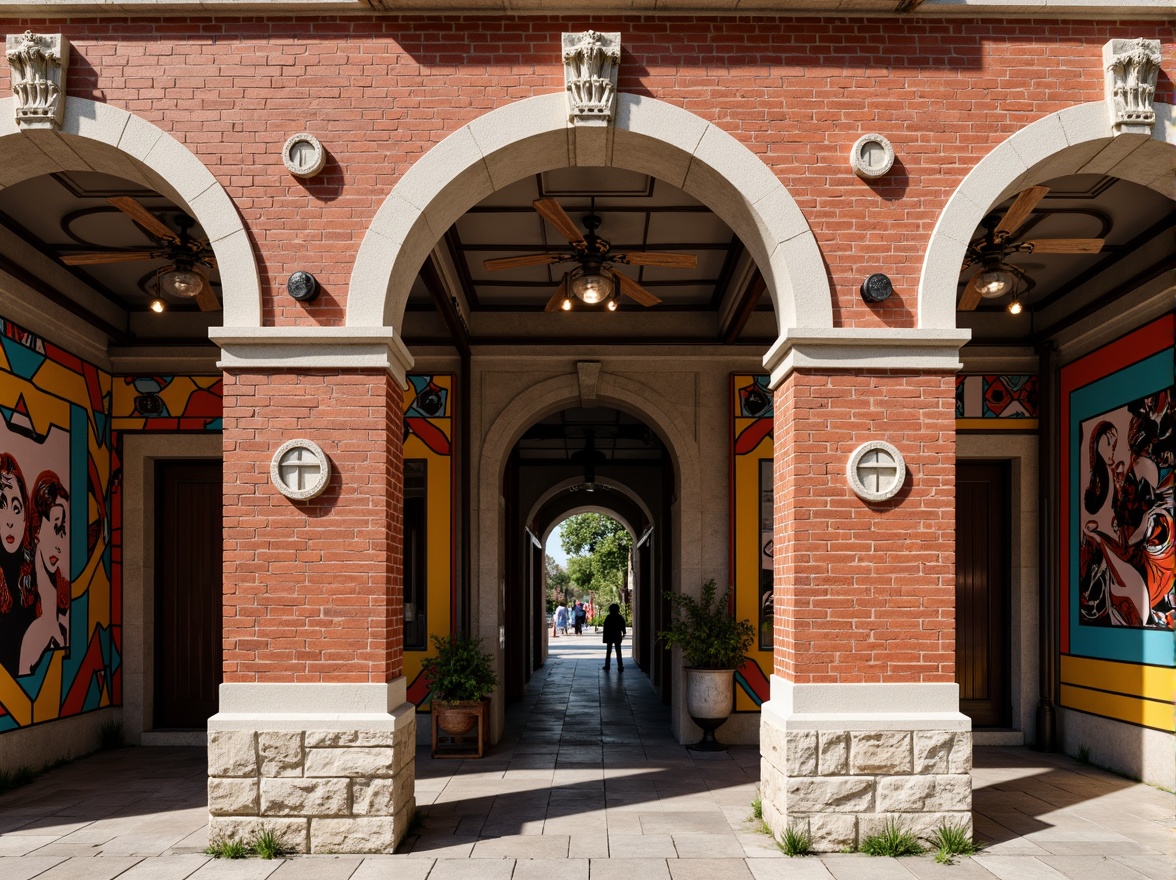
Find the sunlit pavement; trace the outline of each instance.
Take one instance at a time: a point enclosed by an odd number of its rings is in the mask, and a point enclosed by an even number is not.
[[[0,880],[43,878],[174,880],[208,877],[289,880],[460,880],[793,880],[904,880],[928,877],[948,878],[1166,880],[1176,878],[1175,796],[1057,756],[1017,748],[978,748],[973,775],[976,835],[988,844],[980,854],[943,867],[927,856],[892,859],[853,854],[789,859],[750,818],[760,763],[755,747],[733,746],[727,753],[695,754],[672,741],[668,714],[643,673],[634,664],[605,673],[600,635],[589,630],[581,637],[556,638],[548,665],[535,673],[522,703],[509,707],[504,738],[481,760],[431,759],[428,745],[418,749],[416,797],[425,818],[421,831],[392,856],[306,856],[277,860],[215,861],[206,856],[205,758],[201,749],[139,748],[103,753],[64,766],[0,798]]]

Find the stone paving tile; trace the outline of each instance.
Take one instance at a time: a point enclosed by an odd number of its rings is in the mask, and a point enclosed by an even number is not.
[[[985,855],[974,857],[975,861],[1001,880],[1066,880],[1066,875],[1036,858],[1027,858]],[[1073,878],[1073,880],[1088,880],[1088,878]]]
[[[474,846],[471,858],[475,859],[510,858],[554,859],[567,858],[569,847],[569,835],[513,835],[481,840]]]
[[[281,860],[243,859],[239,860],[213,859],[195,871],[187,880],[265,880],[281,866]]]
[[[640,813],[641,831],[646,834],[657,833],[677,833],[694,832],[706,834],[728,827],[726,816],[712,804],[710,811],[684,811],[672,812],[668,810],[662,812]]]
[[[903,859],[903,866],[921,880],[994,880],[994,875],[973,859],[968,857],[957,858],[951,865],[938,864],[930,854],[923,857]]]
[[[1069,878],[1076,880],[1087,880],[1087,878],[1098,878],[1098,880],[1144,880],[1145,875],[1122,863],[1103,856],[1074,856],[1055,856],[1043,857],[1039,860]],[[1176,866],[1169,862],[1169,876],[1176,876]]]
[[[589,880],[671,880],[666,859],[637,858],[621,858],[611,857],[607,859],[591,859]]]
[[[754,880],[749,868],[741,859],[713,859],[672,860],[667,863],[672,880]]]
[[[609,838],[607,833],[590,831],[588,832],[578,832],[570,834],[569,859],[596,859],[607,857],[609,852]]]
[[[60,838],[54,835],[2,835],[0,839],[0,856],[22,856],[52,844]]]
[[[38,876],[38,880],[112,880],[138,863],[140,859],[128,858],[70,858]]]
[[[510,880],[515,866],[515,859],[470,859],[466,860],[438,860],[429,875],[429,880]]]
[[[610,833],[608,837],[609,844],[608,851],[609,858],[629,859],[676,858],[677,852],[671,834]]]
[[[730,833],[718,834],[707,834],[686,832],[671,835],[679,859],[726,859],[741,860],[744,856],[744,850],[734,834]]]
[[[786,858],[782,861],[755,860],[746,862],[748,869],[756,880],[832,880],[832,876],[822,861],[814,858]]]
[[[553,859],[530,859],[518,858],[515,863],[514,873],[511,880],[589,880],[589,858]]]
[[[851,856],[828,856],[822,859],[829,873],[839,880],[911,880],[915,875],[905,866],[909,859],[853,855]]]
[[[479,839],[475,836],[464,836],[452,835],[436,836],[427,834],[421,836],[412,846],[407,855],[417,858],[450,859],[465,859],[469,858],[475,844]]]
[[[426,880],[435,863],[429,859],[411,859],[405,856],[391,855],[370,855],[364,857],[363,861],[348,880]]]
[[[272,876],[273,880],[349,880],[363,861],[363,856],[298,856],[285,859],[277,871]]]
[[[1111,860],[1125,865],[1151,880],[1172,880],[1173,872],[1173,859],[1172,854],[1161,856],[1142,855],[1122,856],[1114,856]]]
[[[7,880],[28,880],[41,874],[63,861],[65,857],[39,856],[29,856],[21,858],[0,857],[0,875]]]
[[[200,855],[169,855],[161,857],[145,859],[125,872],[118,875],[117,880],[185,880],[212,859],[208,856]]]

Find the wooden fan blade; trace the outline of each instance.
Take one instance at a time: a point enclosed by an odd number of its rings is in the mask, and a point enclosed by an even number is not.
[[[205,284],[198,295],[194,298],[201,311],[209,312],[213,311],[217,311],[221,309],[221,305],[212,287],[206,280]]]
[[[1047,239],[1020,243],[1031,253],[1036,254],[1092,254],[1100,252],[1104,244],[1104,239]]]
[[[490,259],[484,261],[483,265],[488,270],[494,271],[502,269],[518,268],[539,265],[548,265],[570,259],[570,255],[553,253],[535,254],[522,256]]]
[[[548,302],[545,308],[546,312],[556,311],[560,309],[563,301],[567,296],[568,275],[565,275],[557,288],[555,293]]]
[[[982,298],[980,293],[969,281],[966,285],[958,306],[958,311],[970,311],[974,310]]]
[[[110,264],[122,262],[151,260],[155,253],[147,249],[140,251],[109,251],[73,253],[62,256],[61,260],[65,265],[74,266]]]
[[[697,267],[697,259],[696,255],[644,252],[631,252],[624,254],[615,254],[619,261],[630,265],[641,266],[669,267],[693,269]]]
[[[660,303],[661,299],[657,297],[623,273],[614,271],[613,275],[620,287],[621,292],[643,306],[652,306]]]
[[[532,202],[534,208],[539,213],[572,244],[576,245],[584,243],[584,235],[555,199],[537,199]]]
[[[147,209],[132,197],[110,197],[108,201],[153,235],[163,241],[174,243],[179,241],[177,235],[173,232]]]
[[[1049,192],[1049,187],[1043,186],[1032,186],[1022,191],[1008,210],[995,230],[995,234],[998,240],[1010,237],[1023,225],[1039,202]]]

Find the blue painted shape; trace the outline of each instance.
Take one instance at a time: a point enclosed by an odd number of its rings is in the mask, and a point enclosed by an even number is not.
[[[88,592],[73,600],[71,604],[69,631],[69,644],[62,662],[62,699],[64,699],[71,689],[86,655],[89,641],[89,596]]]
[[[13,373],[24,379],[31,380],[46,360],[46,356],[30,349],[13,340],[3,336],[0,340]]]
[[[19,726],[14,718],[10,715],[6,715],[0,716],[0,733],[7,732],[7,731],[17,729]]]
[[[70,570],[69,575],[71,583],[82,574],[88,561],[88,549],[87,545],[89,484],[88,411],[79,405],[70,404],[69,459],[70,463],[69,484],[70,499],[69,512]]]
[[[102,689],[99,683],[97,674],[92,676],[82,708],[82,712],[86,712],[94,710],[100,707]]]
[[[41,691],[49,668],[53,651],[45,651],[30,673],[20,676],[16,680],[31,700],[36,700]]]
[[[1065,478],[1070,481],[1069,530],[1070,582],[1067,586],[1069,598],[1070,652],[1075,655],[1166,667],[1173,667],[1173,632],[1158,629],[1084,625],[1079,620],[1079,564],[1080,538],[1083,521],[1081,502],[1083,491],[1078,464],[1087,454],[1082,450],[1081,423],[1093,417],[1115,410],[1129,402],[1173,386],[1176,361],[1174,349],[1165,349],[1117,372],[1072,391],[1070,395],[1069,434],[1071,471]]]

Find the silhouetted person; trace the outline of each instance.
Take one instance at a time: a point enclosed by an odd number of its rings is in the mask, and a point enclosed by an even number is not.
[[[609,613],[603,622],[603,641],[606,646],[606,657],[604,670],[609,670],[612,653],[615,648],[618,671],[623,671],[623,663],[621,651],[621,646],[626,630],[624,617],[620,614],[620,607],[616,602],[609,605]]]

